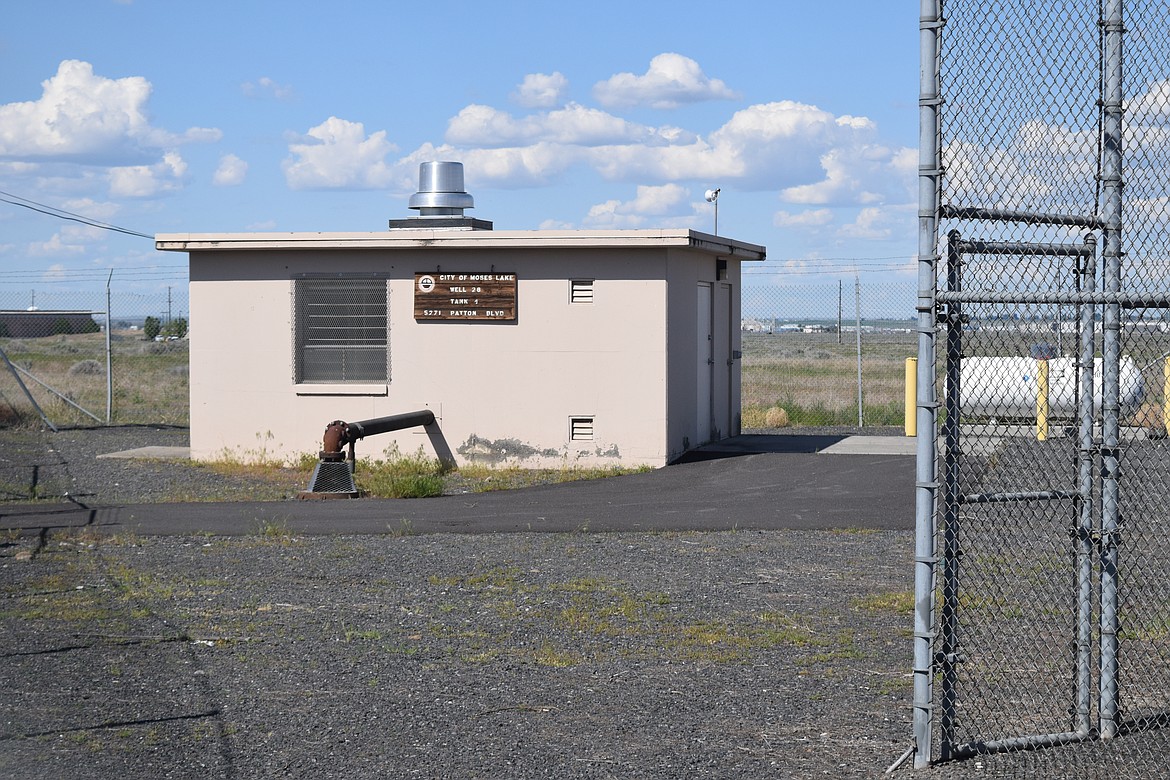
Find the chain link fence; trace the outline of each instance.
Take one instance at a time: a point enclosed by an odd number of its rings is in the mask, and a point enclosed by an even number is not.
[[[0,364],[0,424],[43,424],[37,406],[57,426],[106,424],[147,424],[188,424],[187,361],[187,289],[184,283],[151,294],[119,289],[116,277],[110,291],[110,337],[107,363],[106,292],[0,288],[0,346],[13,365]],[[743,290],[743,428],[798,431],[812,427],[902,427],[904,423],[905,361],[915,352],[912,282],[877,282],[830,278],[813,283],[787,284],[782,277],[759,268],[767,283],[755,283],[748,277]]]
[[[1170,720],[1170,447],[1166,439],[1170,410],[1170,274],[1170,7],[1146,0],[1084,0],[1053,3],[950,0],[923,3],[923,133],[920,259],[918,408],[919,440],[914,706],[916,765],[976,757],[982,770],[1060,777],[1163,773]]]
[[[905,425],[905,359],[915,357],[916,343],[912,310],[914,296],[913,283],[859,281],[856,277],[809,284],[756,283],[746,274],[742,294],[742,426],[745,430],[780,429],[797,432],[808,427],[884,427]]]
[[[0,427],[49,424],[54,427],[106,424],[157,424],[186,425],[189,417],[187,287],[183,284],[148,293],[119,288],[115,277],[109,291],[72,291],[0,288]]]

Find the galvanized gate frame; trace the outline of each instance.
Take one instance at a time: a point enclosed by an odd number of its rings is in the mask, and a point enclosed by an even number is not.
[[[1092,739],[1108,740],[1118,735],[1118,579],[1121,308],[1125,306],[1170,307],[1167,295],[1128,295],[1122,288],[1122,70],[1123,0],[1104,0],[1101,114],[1101,198],[1099,218],[1004,212],[973,205],[941,207],[942,178],[939,117],[943,100],[939,67],[942,0],[920,0],[920,110],[919,183],[917,432],[913,723],[916,767],[971,754],[1038,747]],[[957,625],[958,513],[963,503],[1072,499],[1077,517],[1072,518],[1077,610],[1075,645],[1076,671],[1069,731],[1047,734],[991,735],[977,743],[958,744],[954,731],[955,667],[963,660]],[[1074,305],[1078,312],[1077,490],[961,495],[956,488],[960,441],[959,398],[963,308],[964,303],[1033,303]],[[1077,290],[1016,292],[964,289],[961,270],[964,256],[985,254],[1040,254],[1075,258]],[[947,289],[938,290],[938,226],[941,219],[1084,227],[1101,233],[1102,270],[1098,278],[1096,236],[1090,233],[1081,246],[999,243],[965,238],[956,231],[947,238]],[[1103,339],[1100,440],[1094,440],[1094,316],[1101,310]],[[940,323],[945,329],[946,392],[940,457],[935,340]],[[1093,697],[1093,570],[1100,578],[1098,689]],[[1100,503],[1094,502],[1095,465],[1100,469]],[[937,722],[939,755],[932,755]],[[944,471],[940,482],[936,463],[941,456]],[[936,550],[940,520],[942,525],[941,549]],[[1094,700],[1097,706],[1097,724],[1092,722]]]

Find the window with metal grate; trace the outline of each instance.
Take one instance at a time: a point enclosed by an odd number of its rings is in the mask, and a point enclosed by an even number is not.
[[[294,376],[296,383],[361,383],[389,381],[389,309],[387,280],[383,278],[303,278],[294,280]]]
[[[579,304],[592,304],[594,301],[594,280],[570,280],[570,303]]]
[[[594,438],[594,417],[590,416],[570,417],[570,441],[592,441]]]

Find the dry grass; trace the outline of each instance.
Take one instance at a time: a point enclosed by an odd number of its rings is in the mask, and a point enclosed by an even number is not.
[[[21,378],[51,420],[57,425],[92,424],[93,420],[75,409],[44,386],[49,386],[104,421],[107,396],[105,334],[93,333],[26,339],[0,339],[0,345],[15,365],[32,375],[21,374]],[[186,425],[189,417],[189,397],[187,376],[188,346],[186,341],[159,342],[145,341],[140,331],[115,331],[111,338],[113,373],[113,422]],[[10,372],[3,365],[0,369],[0,425],[38,424],[39,419]]]
[[[744,428],[779,428],[788,426],[855,425],[857,421],[857,396],[858,366],[855,340],[846,339],[838,343],[836,334],[781,333],[777,334],[744,333],[743,341],[742,395]],[[916,354],[914,334],[880,333],[863,337],[861,370],[866,425],[900,425],[903,416],[905,359]]]

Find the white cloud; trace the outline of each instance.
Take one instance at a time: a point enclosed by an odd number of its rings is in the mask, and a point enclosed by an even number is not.
[[[109,172],[110,193],[115,196],[145,198],[176,191],[186,179],[187,165],[180,155],[174,152],[167,152],[162,161],[153,165],[127,166],[111,168]]]
[[[74,256],[79,255],[87,251],[87,245],[91,244],[104,238],[100,229],[77,225],[63,228],[46,241],[29,244],[26,252],[31,256],[43,257],[62,256]]]
[[[639,227],[643,224],[644,218],[635,214],[621,214],[622,201],[616,199],[612,199],[603,203],[592,206],[584,220],[584,224],[589,227],[607,227],[623,229],[631,229]]]
[[[21,162],[10,162],[0,161],[0,175],[8,175],[17,177],[33,175],[39,170],[39,166],[35,163]]]
[[[915,204],[899,204],[892,206],[873,206],[860,209],[854,221],[841,227],[836,233],[843,238],[869,240],[887,240],[891,239],[910,240],[918,227],[913,217],[917,210]]]
[[[392,164],[395,189],[412,193],[418,162],[436,159],[463,160],[469,187],[541,187],[561,177],[574,166],[588,166],[607,180],[656,185],[682,183],[733,185],[741,191],[774,191],[788,202],[811,205],[862,206],[915,201],[916,150],[886,146],[879,141],[876,125],[868,118],[849,115],[837,116],[818,107],[788,100],[750,106],[735,112],[722,126],[705,136],[674,126],[654,127],[635,123],[610,113],[572,103],[560,109],[518,117],[487,105],[471,104],[450,120],[443,146],[427,144]]]
[[[842,237],[872,240],[890,238],[891,230],[885,219],[886,215],[881,209],[874,207],[867,207],[860,210],[854,222],[841,228],[839,232]]]
[[[668,184],[659,186],[642,185],[637,187],[635,199],[625,202],[614,199],[592,206],[584,220],[584,224],[591,227],[624,228],[635,228],[643,226],[648,222],[647,217],[657,217],[654,224],[663,225],[662,216],[680,216],[679,211],[686,211],[685,219],[689,223],[692,219],[694,209],[690,207],[688,190],[679,184]]]
[[[1127,199],[1126,204],[1127,212],[1146,221],[1154,223],[1165,222],[1170,212],[1170,196],[1136,199]]]
[[[687,203],[688,199],[688,192],[686,188],[677,184],[667,184],[660,186],[638,186],[635,199],[628,204],[630,210],[640,214],[653,215],[664,215],[676,210],[679,205]]]
[[[666,141],[652,128],[627,121],[603,111],[572,103],[562,109],[518,119],[505,112],[487,106],[474,104],[466,107],[449,122],[445,138],[450,144],[486,147],[498,147],[547,142],[568,145],[591,146],[628,143],[662,143]],[[678,138],[678,129],[670,128],[671,138]]]
[[[602,105],[611,107],[645,105],[661,109],[672,109],[684,104],[709,100],[734,99],[738,97],[722,80],[708,78],[695,60],[676,53],[662,53],[651,59],[647,72],[640,76],[630,73],[620,73],[593,86],[593,94]]]
[[[850,202],[855,203],[872,203],[880,201],[883,197],[878,193],[867,189],[867,184],[877,181],[883,165],[889,161],[890,152],[883,147],[856,147],[830,150],[819,159],[826,177],[819,182],[785,188],[781,194],[782,199],[792,203],[809,204],[824,204]]]
[[[551,74],[532,74],[526,75],[523,81],[512,94],[513,101],[526,108],[550,108],[560,104],[568,86],[568,79],[558,71]]]
[[[92,64],[75,60],[60,62],[57,74],[42,83],[43,93],[39,100],[0,105],[0,157],[30,161],[55,158],[102,164],[120,164],[138,162],[153,156],[159,150],[172,148],[183,143],[215,141],[222,135],[218,129],[192,128],[178,135],[151,125],[145,110],[151,91],[151,84],[143,77],[110,79],[94,74]]]
[[[989,146],[966,142],[952,142],[943,149],[945,171],[944,184],[950,203],[960,205],[975,205],[990,208],[1047,212],[1077,212],[1092,204],[1095,169],[1096,140],[1091,134],[1074,132],[1064,128],[1032,122],[1022,125],[1004,146]]]
[[[85,249],[84,245],[68,243],[59,233],[54,235],[47,241],[30,244],[28,248],[28,254],[32,256],[46,256],[75,255],[83,253]]]
[[[1164,123],[1170,114],[1170,79],[1150,83],[1145,92],[1126,102],[1125,113],[1130,122],[1139,124],[1150,123]]]
[[[394,169],[386,163],[386,156],[396,151],[396,147],[386,139],[386,131],[379,131],[367,136],[363,124],[330,116],[324,123],[310,129],[306,135],[289,144],[290,156],[282,164],[288,186],[293,189],[382,189],[396,179]]]
[[[809,210],[793,214],[783,210],[777,211],[773,217],[773,224],[778,227],[801,228],[813,228],[822,227],[833,222],[834,216],[832,210],[825,208]]]
[[[892,173],[902,169],[890,167],[900,162],[900,152],[871,142],[877,130],[867,118],[837,117],[814,106],[786,101],[751,106],[736,113],[722,126],[705,138],[693,137],[663,146],[629,145],[601,147],[590,151],[590,163],[606,178],[622,180],[636,179],[658,181],[736,181],[740,190],[782,189],[813,185],[829,175],[833,180],[814,191],[792,193],[797,202],[827,202],[834,198],[862,203],[891,188]],[[864,177],[854,177],[850,169],[841,169],[836,160],[864,163]],[[826,172],[825,163],[835,170]]]
[[[213,176],[213,183],[217,186],[235,186],[240,184],[244,181],[248,168],[248,163],[233,154],[228,154],[221,157],[219,164]]]
[[[95,201],[90,198],[69,199],[62,203],[62,208],[98,221],[108,221],[114,217],[121,211],[121,207],[116,203],[108,201],[102,202]]]
[[[494,149],[474,149],[459,153],[455,156],[448,154],[444,159],[463,159],[465,166],[465,176],[469,190],[483,186],[513,187],[540,186],[555,180],[582,158],[577,148],[545,143],[538,143],[531,146]]]
[[[280,101],[289,101],[295,98],[295,90],[289,85],[281,85],[269,77],[265,76],[260,78],[255,82],[246,82],[241,85],[241,91],[246,97],[259,99],[269,95]]]

